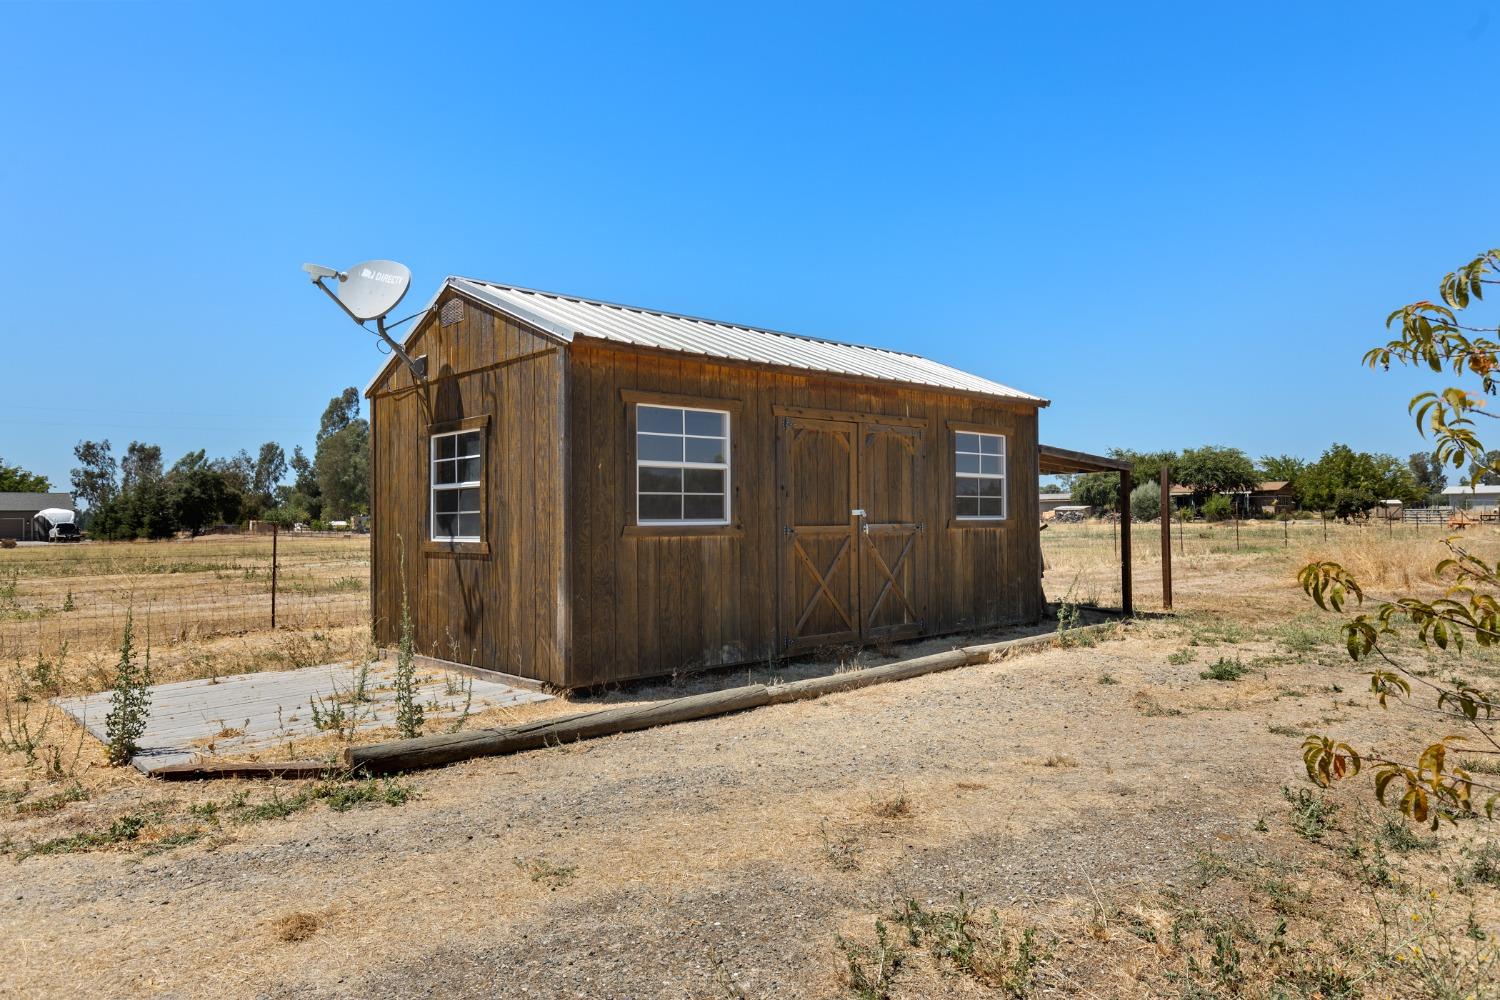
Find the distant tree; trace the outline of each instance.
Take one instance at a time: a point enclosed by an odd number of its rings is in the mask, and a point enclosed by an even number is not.
[[[262,502],[253,487],[256,460],[243,448],[229,458],[213,460],[207,464],[220,478],[220,520],[225,523],[236,523],[259,516]]]
[[[1232,506],[1228,497],[1221,494],[1214,494],[1204,501],[1201,508],[1202,515],[1206,520],[1215,522],[1230,519],[1232,512]]]
[[[243,492],[250,492],[253,488],[256,465],[256,460],[243,448],[227,459],[217,459],[210,463],[212,467],[224,474],[231,485]]]
[[[121,490],[128,493],[144,481],[162,479],[163,473],[162,451],[159,445],[149,445],[133,440],[127,448],[124,456],[121,460]]]
[[[300,492],[315,492],[317,488],[316,475],[312,462],[307,458],[300,445],[296,445],[289,463],[295,475],[293,488]]]
[[[189,531],[195,536],[205,527],[223,521],[228,490],[222,472],[211,468],[205,459],[203,450],[187,454],[175,464],[168,477],[175,522],[181,529]]]
[[[1159,482],[1162,466],[1174,467],[1178,457],[1176,452],[1170,451],[1137,452],[1129,449],[1111,448],[1108,453],[1111,457],[1131,462],[1133,480],[1138,483],[1150,481]]]
[[[0,492],[47,492],[51,490],[51,484],[47,477],[29,472],[18,465],[8,465],[0,457]]]
[[[294,521],[316,520],[321,516],[322,498],[314,463],[307,458],[300,445],[296,445],[289,463],[296,477],[290,489],[278,491],[278,505],[298,513]]]
[[[1118,510],[1119,477],[1118,472],[1079,474],[1071,478],[1070,493],[1074,503],[1089,506],[1096,513],[1113,512]],[[1162,466],[1172,466],[1177,453],[1169,451],[1140,452],[1119,448],[1111,448],[1107,453],[1110,457],[1129,462],[1132,467],[1132,478],[1137,483],[1158,482]]]
[[[168,477],[177,477],[200,468],[207,468],[206,449],[186,452],[168,471]]]
[[[255,464],[252,483],[254,492],[270,500],[274,496],[275,490],[287,473],[287,462],[284,450],[278,443],[268,441],[261,445]]]
[[[359,393],[355,387],[348,387],[338,396],[331,399],[322,416],[319,430],[314,444],[321,445],[324,440],[348,426],[358,417],[360,410]]]
[[[1140,522],[1146,522],[1158,519],[1160,515],[1160,487],[1158,482],[1148,481],[1140,484],[1133,489],[1130,498],[1131,519]]]
[[[111,452],[111,444],[107,439],[102,441],[81,441],[74,447],[74,455],[80,465],[72,470],[70,477],[74,495],[90,508],[100,505],[113,498],[118,491],[117,463]]]
[[[1288,455],[1271,456],[1267,455],[1260,458],[1259,475],[1266,481],[1285,481],[1295,486],[1297,481],[1309,465],[1305,460]]]
[[[1396,499],[1408,504],[1419,503],[1426,494],[1407,465],[1391,455],[1356,452],[1344,444],[1334,444],[1299,478],[1297,492],[1300,503],[1308,509],[1326,512],[1345,520],[1365,515],[1384,499]]]
[[[360,406],[358,390],[351,386],[331,400],[321,419],[313,462],[323,517],[344,517],[369,511],[369,429],[367,421],[359,417]]]
[[[1071,498],[1074,504],[1087,505],[1093,513],[1098,514],[1117,511],[1118,506],[1119,488],[1118,475],[1114,473],[1091,473],[1075,476],[1072,481]]]
[[[1473,462],[1469,468],[1469,476],[1467,483],[1473,485],[1500,485],[1500,450],[1490,450],[1484,454],[1482,460]]]
[[[1408,466],[1419,487],[1428,495],[1440,493],[1447,485],[1447,477],[1441,465],[1434,460],[1434,456],[1429,452],[1415,452],[1408,457]]]
[[[177,528],[176,512],[171,492],[162,476],[141,481],[130,495],[130,525],[136,537],[158,539],[170,537]]]
[[[1039,492],[1044,494],[1051,493],[1059,493],[1068,492],[1063,485],[1057,482],[1045,482],[1040,484],[1039,488]]]
[[[1253,463],[1244,452],[1234,448],[1206,445],[1202,447],[1184,451],[1173,467],[1178,482],[1192,489],[1195,502],[1201,502],[1216,494],[1247,491],[1255,488],[1260,482],[1260,477]]]
[[[324,518],[349,516],[369,510],[369,426],[364,419],[356,419],[318,443],[315,461],[319,491],[323,506],[322,514]]]

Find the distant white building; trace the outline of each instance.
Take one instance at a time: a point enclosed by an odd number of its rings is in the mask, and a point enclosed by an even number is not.
[[[1456,485],[1442,489],[1442,494],[1451,506],[1458,508],[1495,507],[1500,504],[1500,485],[1480,485],[1476,486]]]

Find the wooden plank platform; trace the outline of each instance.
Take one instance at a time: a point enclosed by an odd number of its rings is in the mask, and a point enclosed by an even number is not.
[[[151,711],[141,751],[131,762],[147,775],[165,767],[206,762],[217,758],[276,750],[281,757],[298,740],[320,735],[314,723],[312,707],[315,699],[322,702],[342,701],[346,711],[352,709],[349,696],[357,685],[357,666],[343,662],[289,671],[246,674],[152,686]],[[473,684],[471,711],[549,700],[551,695],[498,682],[425,667],[417,668],[417,698],[431,719],[455,718],[462,713],[469,682]],[[394,662],[382,661],[369,664],[365,701],[358,706],[361,730],[395,725]],[[55,703],[104,742],[109,692],[82,697],[57,699]]]

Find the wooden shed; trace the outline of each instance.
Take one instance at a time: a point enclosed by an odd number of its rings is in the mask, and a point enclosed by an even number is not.
[[[398,642],[404,585],[418,653],[571,688],[776,658],[834,645],[876,642],[1038,620],[1042,612],[1037,416],[1045,400],[917,356],[468,279],[449,278],[413,326],[404,347],[426,367],[421,379],[393,358],[367,388],[372,422],[372,589],[376,639],[385,648]]]

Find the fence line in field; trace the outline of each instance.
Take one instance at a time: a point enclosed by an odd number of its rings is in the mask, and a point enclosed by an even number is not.
[[[149,629],[153,645],[171,645],[216,637],[268,632],[273,627],[279,630],[317,630],[369,622],[368,560],[359,549],[324,545],[307,551],[297,544],[310,533],[287,533],[278,539],[234,536],[191,543],[89,543],[84,546],[62,546],[16,566],[8,602],[0,591],[0,653],[7,657],[67,643],[74,648],[118,644],[129,609],[142,642]]]

